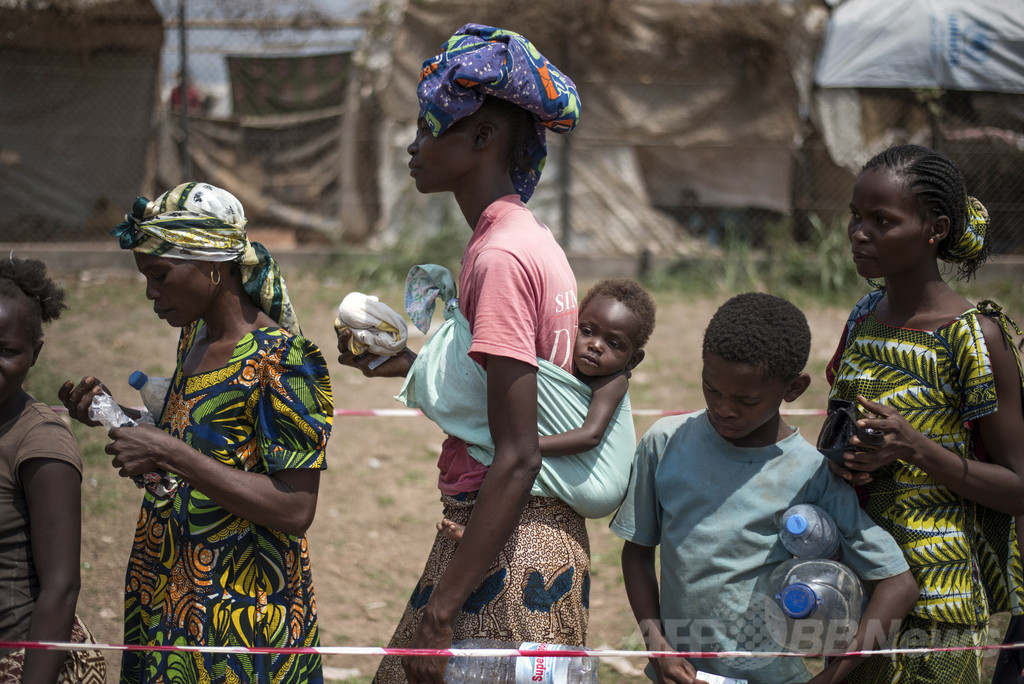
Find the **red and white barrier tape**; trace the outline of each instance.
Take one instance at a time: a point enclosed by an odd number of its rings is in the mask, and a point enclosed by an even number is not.
[[[408,417],[423,416],[422,412],[416,409],[397,409],[334,409],[334,416],[354,417],[363,416],[394,417]],[[679,415],[692,412],[697,409],[681,410],[657,409],[634,409],[631,413],[635,416],[662,416]],[[825,416],[826,411],[819,409],[780,409],[780,416]],[[59,413],[67,413],[67,409],[63,406],[50,406],[53,411]]]
[[[416,409],[334,409],[334,416],[378,416],[395,417],[422,416],[421,412]],[[633,416],[662,416],[679,415],[692,412],[697,409],[681,410],[657,409],[632,409]],[[780,409],[780,415],[787,416],[825,416],[826,411],[819,409]]]
[[[400,656],[428,657],[447,656],[481,657],[496,656],[508,657],[517,656],[572,657],[716,658],[814,657],[822,654],[787,652],[719,651],[711,652],[651,651],[606,649],[548,650],[504,648],[498,649],[426,649],[367,647],[310,647],[288,648],[230,646],[176,645],[136,645],[93,643],[0,641],[0,649],[86,650],[137,651],[186,651],[243,654],[302,654]],[[1012,650],[1024,648],[1024,642],[1019,643],[972,646],[900,648],[852,651],[830,655],[860,656],[883,655],[920,655],[937,652]]]

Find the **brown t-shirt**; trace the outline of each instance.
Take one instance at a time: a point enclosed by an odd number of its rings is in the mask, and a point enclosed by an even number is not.
[[[10,641],[22,639],[27,632],[31,615],[39,589],[31,548],[31,535],[27,502],[19,474],[20,465],[31,459],[48,458],[70,463],[81,475],[82,463],[77,443],[67,425],[45,403],[29,402],[17,417],[0,426],[0,640]]]

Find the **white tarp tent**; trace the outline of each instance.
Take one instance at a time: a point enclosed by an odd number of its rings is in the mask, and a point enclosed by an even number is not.
[[[1013,93],[1024,93],[1024,0],[845,0],[831,15],[816,75],[816,85],[825,88],[926,88]]]

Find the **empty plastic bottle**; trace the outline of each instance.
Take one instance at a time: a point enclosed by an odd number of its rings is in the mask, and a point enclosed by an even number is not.
[[[93,397],[89,410],[89,417],[101,423],[108,429],[138,425],[136,421],[127,416],[109,394],[102,393]],[[131,477],[138,488],[145,488],[156,497],[162,499],[171,497],[178,487],[177,478],[161,469],[153,472]]]
[[[855,633],[864,608],[865,594],[861,581],[848,567],[835,561],[819,559],[791,559],[780,564],[768,578],[767,627],[770,635],[780,645],[795,651],[818,654],[843,651]]]
[[[144,406],[151,416],[154,424],[158,424],[162,416],[168,390],[171,382],[171,378],[165,377],[150,377],[140,370],[136,370],[129,376],[129,385],[139,391]]]
[[[556,657],[532,656],[462,656],[449,658],[444,680],[449,684],[466,684],[479,682],[493,684],[598,684],[598,658],[576,656]],[[529,642],[519,644],[489,639],[467,639],[453,642],[452,648],[461,649],[495,649],[499,648],[526,650],[586,650],[579,647]]]
[[[779,536],[786,549],[797,558],[811,559],[815,558],[837,560],[841,559],[840,533],[834,520],[824,509],[812,504],[798,504],[786,510],[780,522]]]

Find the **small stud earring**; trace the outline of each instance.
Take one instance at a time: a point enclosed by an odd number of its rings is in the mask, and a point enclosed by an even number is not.
[[[935,240],[934,238],[930,238],[928,242],[930,243],[928,244],[934,244]]]

